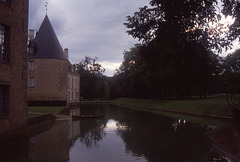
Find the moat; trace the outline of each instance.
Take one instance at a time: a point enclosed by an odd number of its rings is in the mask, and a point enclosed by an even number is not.
[[[107,162],[154,161],[212,161],[213,158],[222,159],[213,149],[211,141],[205,133],[212,129],[216,129],[216,126],[195,124],[182,119],[175,119],[140,111],[121,108],[111,105],[105,104],[97,105],[81,105],[81,109],[71,113],[89,114],[104,114],[104,117],[95,119],[84,119],[76,121],[57,121],[48,129],[30,138],[18,143],[16,143],[7,147],[1,148],[0,161],[14,162],[19,161],[37,161],[52,162],[56,161],[67,162],[67,161],[74,162],[84,161],[85,162]]]

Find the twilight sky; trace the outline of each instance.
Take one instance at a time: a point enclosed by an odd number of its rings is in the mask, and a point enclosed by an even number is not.
[[[46,14],[45,2],[48,2],[48,16],[63,48],[69,48],[69,59],[71,63],[78,63],[87,55],[93,57],[98,56],[98,62],[103,65],[106,69],[105,75],[112,76],[123,60],[123,52],[133,46],[138,40],[134,40],[131,36],[127,35],[125,26],[123,24],[126,20],[126,16],[131,15],[138,10],[138,8],[148,4],[148,0],[30,0],[29,9],[29,29],[38,30]]]
[[[137,39],[133,39],[130,35],[127,35],[125,26],[123,24],[126,20],[126,16],[132,16],[134,12],[138,11],[138,8],[143,6],[148,5],[149,0],[30,0],[29,8],[29,29],[38,30],[46,14],[45,2],[48,2],[48,16],[63,48],[69,48],[69,59],[71,63],[79,63],[87,55],[91,57],[99,57],[98,62],[106,68],[105,75],[112,76],[123,60],[123,52],[134,46],[138,41]],[[238,42],[234,42],[235,48],[226,53],[232,52],[239,46]],[[219,56],[227,55],[225,52]]]

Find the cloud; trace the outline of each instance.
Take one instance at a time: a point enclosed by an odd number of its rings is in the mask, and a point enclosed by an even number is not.
[[[149,0],[72,0],[48,0],[48,15],[63,48],[69,48],[69,58],[72,63],[79,63],[87,55],[91,57],[97,56],[99,58],[99,62],[106,68],[106,75],[111,76],[119,66],[122,61],[124,50],[127,50],[139,41],[127,35],[125,26],[123,24],[126,20],[126,16],[135,14],[133,13],[139,10],[138,8],[149,4]],[[34,29],[39,29],[40,26],[46,13],[45,4],[46,0],[30,0],[29,19],[29,28]],[[219,56],[225,56],[229,53],[234,52],[239,46],[239,42],[235,40],[233,49],[226,52],[225,51]]]
[[[48,16],[53,26],[61,44],[63,45],[63,48],[69,48],[70,53],[69,58],[72,63],[79,63],[84,57],[86,55],[93,57],[97,56],[106,69],[106,75],[113,75],[115,69],[119,67],[123,57],[123,51],[128,49],[138,42],[126,34],[126,28],[122,25],[126,20],[126,16],[131,15],[138,10],[138,8],[148,4],[149,0],[89,0],[85,1],[73,0],[48,0]],[[40,26],[46,13],[45,4],[46,0],[30,0],[29,24],[29,28],[34,29],[39,29]]]

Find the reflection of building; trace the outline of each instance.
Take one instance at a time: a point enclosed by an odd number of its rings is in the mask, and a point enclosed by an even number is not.
[[[15,1],[11,0],[1,0],[0,3],[0,142],[7,142],[7,139],[14,139],[26,135],[28,132],[27,119],[27,83],[27,67],[26,63],[27,45],[27,39],[28,17],[28,0],[19,0]]]
[[[78,137],[79,135],[80,137],[80,121],[71,121],[73,122],[69,122],[69,137],[70,139],[74,139]],[[80,116],[80,108],[78,109],[70,110],[70,116],[74,115],[76,116]]]
[[[73,139],[71,140],[75,139],[80,136],[80,119],[79,121],[75,121],[69,122],[69,139]]]
[[[71,64],[68,59],[68,49],[63,50],[60,44],[53,28],[47,15],[46,15],[41,25],[39,30],[34,39],[34,30],[29,30],[29,52],[28,50],[29,71],[28,69],[29,79],[28,98],[29,104],[35,104],[39,105],[44,104],[55,104],[66,105],[68,101],[71,102],[78,102],[80,93],[79,84],[79,77],[78,73],[74,71]]]
[[[64,121],[62,122],[56,122],[52,128],[30,139],[30,146],[29,161],[36,161],[43,162],[47,161],[51,162],[60,161],[69,161],[69,147],[68,128],[68,124]]]
[[[47,161],[51,162],[60,161],[69,161],[69,156],[70,148],[76,140],[77,138],[80,134],[80,121],[73,121],[75,122],[67,121],[58,121],[48,130],[31,138],[30,140],[30,144],[29,161],[36,161],[43,162]]]

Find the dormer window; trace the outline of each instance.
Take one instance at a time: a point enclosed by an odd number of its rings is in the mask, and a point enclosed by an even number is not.
[[[0,23],[0,62],[3,61],[8,62],[10,59],[10,55],[9,57],[10,53],[9,51],[10,43],[10,27],[2,23]]]
[[[28,50],[28,55],[30,56],[34,56],[34,55],[36,52],[36,42],[34,41],[29,41]]]

